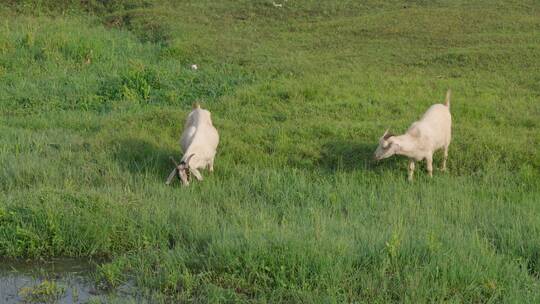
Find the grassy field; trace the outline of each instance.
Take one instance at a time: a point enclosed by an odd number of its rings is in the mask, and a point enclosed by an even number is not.
[[[270,0],[215,1],[129,0],[115,2],[64,0],[9,0],[0,7],[0,256],[14,258],[86,257],[106,260],[97,269],[96,286],[113,292],[125,283],[134,284],[150,302],[326,302],[385,303],[389,302],[540,303],[540,3],[536,0],[339,1],[289,0],[276,8]],[[453,141],[450,147],[448,173],[436,171],[430,180],[421,164],[413,183],[406,182],[406,159],[396,158],[374,163],[371,159],[379,138],[387,127],[401,133],[433,103],[442,102],[447,88],[452,88]],[[181,156],[178,141],[185,117],[196,99],[210,110],[221,137],[214,173],[186,188],[163,185],[172,167],[168,155]]]

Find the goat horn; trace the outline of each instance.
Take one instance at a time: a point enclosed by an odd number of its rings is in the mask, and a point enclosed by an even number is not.
[[[195,154],[191,154],[191,156],[190,154],[184,162],[185,162],[188,166],[191,159]]]
[[[172,156],[170,156],[170,160],[174,163],[175,167],[176,167],[180,166],[178,164]]]

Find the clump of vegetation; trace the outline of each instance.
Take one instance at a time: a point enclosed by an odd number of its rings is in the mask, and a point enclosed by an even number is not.
[[[53,281],[48,280],[44,280],[39,284],[35,286],[21,288],[19,292],[19,296],[26,302],[31,303],[37,303],[35,302],[44,303],[53,303],[59,300],[65,291],[65,287],[62,286]]]

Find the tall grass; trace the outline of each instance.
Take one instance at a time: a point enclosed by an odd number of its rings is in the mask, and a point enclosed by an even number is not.
[[[540,100],[540,6],[534,1],[385,1],[287,1],[278,9],[269,1],[172,1],[64,2],[34,1],[11,2],[0,13],[0,255],[9,257],[44,258],[57,256],[106,257],[111,261],[98,266],[97,286],[114,290],[129,281],[152,301],[352,302],[538,302],[540,297],[540,181]],[[430,104],[441,101],[447,88],[454,89],[452,104],[454,140],[450,148],[449,173],[436,172],[429,180],[422,165],[413,184],[406,181],[406,160],[398,158],[375,164],[370,160],[378,138],[387,127],[402,133]],[[169,155],[179,155],[178,138],[186,115],[195,99],[211,111],[222,138],[214,172],[188,188],[166,187],[163,182],[170,170]],[[188,68],[193,63],[200,65],[196,72]]]

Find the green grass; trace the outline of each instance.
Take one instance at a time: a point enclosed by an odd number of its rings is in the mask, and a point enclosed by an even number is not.
[[[0,11],[0,257],[43,258],[62,256],[104,258],[110,261],[98,266],[97,286],[114,291],[128,281],[153,301],[238,302],[464,302],[539,303],[540,299],[540,3],[536,1],[284,1],[282,8],[274,8],[271,1],[112,1],[9,1]],[[443,100],[447,88],[452,88],[453,135],[447,173],[436,171],[430,180],[421,165],[413,183],[406,182],[406,160],[398,157],[376,164],[370,161],[378,139],[387,127],[401,133],[432,104]],[[180,154],[178,141],[186,114],[197,99],[210,110],[221,137],[214,173],[188,188],[163,185],[171,167],[168,156]],[[188,67],[193,63],[200,65],[196,72]]]
[[[53,281],[46,280],[36,286],[30,287],[23,287],[19,293],[19,295],[23,298],[25,303],[36,303],[40,302],[45,303],[53,303],[59,299],[65,292],[65,287],[58,285]]]

